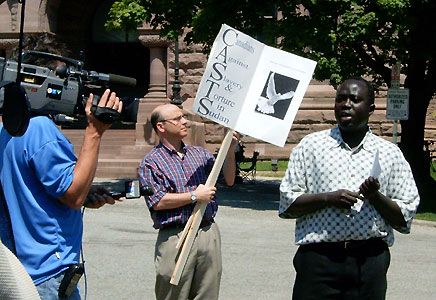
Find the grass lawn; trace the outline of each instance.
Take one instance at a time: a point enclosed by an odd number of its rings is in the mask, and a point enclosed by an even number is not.
[[[436,201],[434,200],[435,194],[436,193],[432,193],[423,197],[427,198],[426,204],[425,206],[421,205],[418,209],[418,212],[416,216],[416,219],[431,221],[436,222]],[[436,172],[432,169],[436,169],[436,164],[434,164],[434,168],[430,168],[430,174],[435,181],[436,179]]]
[[[262,161],[257,161],[256,168],[258,176],[283,178],[286,169],[288,164],[288,160],[278,160],[278,171],[272,171],[271,160],[264,160]],[[415,218],[417,219],[436,222],[436,201],[432,201],[424,207],[420,207],[417,214]],[[432,176],[435,181],[436,179],[436,172],[431,169],[430,171]],[[251,163],[242,163],[241,166],[244,167],[248,167]],[[436,170],[436,164],[434,169]]]
[[[278,170],[276,171],[272,171],[272,169],[271,160],[260,160],[262,161],[257,161],[256,166],[256,172],[257,176],[266,177],[267,177],[283,178],[285,172],[288,164],[288,160],[279,160],[277,164],[278,166]],[[240,164],[241,168],[248,168],[251,164],[251,162],[243,162]]]

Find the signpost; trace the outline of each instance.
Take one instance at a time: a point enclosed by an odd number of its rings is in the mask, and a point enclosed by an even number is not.
[[[394,65],[393,66],[391,72],[391,88],[394,89],[400,89],[400,80],[401,68],[401,64],[402,63],[398,62]]]
[[[397,145],[398,125],[398,120],[408,120],[409,116],[409,89],[400,89],[400,81],[401,65],[402,64],[398,63],[392,67],[391,80],[391,87],[388,91],[387,95],[386,118],[394,121],[393,132],[393,143]]]
[[[409,89],[388,89],[387,100],[386,115],[387,119],[396,120],[407,120],[409,116]]]

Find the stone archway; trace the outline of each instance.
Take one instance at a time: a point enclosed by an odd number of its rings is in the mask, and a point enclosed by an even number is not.
[[[146,149],[157,142],[150,124],[150,114],[153,108],[160,104],[169,102],[168,96],[171,92],[169,86],[168,73],[172,52],[173,42],[161,38],[158,31],[151,28],[146,24],[138,29],[138,34],[135,45],[136,49],[128,48],[123,50],[124,46],[116,45],[117,41],[116,35],[106,34],[102,28],[104,23],[100,18],[108,9],[109,0],[79,0],[73,1],[51,0],[39,0],[26,2],[26,20],[25,33],[36,33],[47,32],[52,33],[60,40],[66,43],[71,52],[71,58],[85,60],[84,70],[129,76],[132,67],[139,67],[137,63],[126,63],[124,57],[132,58],[136,56],[131,54],[137,51],[136,61],[141,60],[142,70],[146,75],[146,79],[142,81],[143,87],[133,96],[141,98],[139,109],[138,120],[135,129],[135,152]],[[17,10],[10,9],[8,5],[14,0],[0,2],[0,15],[2,19],[0,23],[0,49],[2,41],[6,43],[6,38],[10,38],[12,44],[17,42],[19,26],[15,26],[15,32],[12,27],[12,21],[19,19]],[[123,64],[128,66],[125,73],[119,71],[118,67]],[[80,50],[84,50],[85,58],[79,57]],[[14,44],[7,48],[15,48]]]
[[[165,54],[167,45],[159,41],[158,33],[146,27],[138,28],[138,34],[131,36],[126,44],[123,34],[106,32],[103,25],[112,1],[108,0],[94,0],[82,1],[62,1],[58,8],[57,34],[64,39],[68,39],[74,53],[78,54],[80,50],[85,49],[85,69],[106,73],[112,73],[137,78],[138,85],[132,94],[132,87],[125,90],[122,96],[132,96],[141,99],[136,128],[137,143],[141,145],[154,143],[153,134],[147,124],[149,120],[149,114],[154,106],[167,101],[166,84],[167,79],[166,68],[167,63]],[[155,42],[144,42],[144,38]],[[47,1],[57,3],[56,0]],[[81,6],[78,2],[84,2]]]

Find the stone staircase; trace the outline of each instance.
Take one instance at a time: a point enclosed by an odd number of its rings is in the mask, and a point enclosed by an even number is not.
[[[135,145],[135,130],[113,129],[104,133],[100,148],[96,177],[109,178],[136,178],[139,164],[146,153],[148,153],[153,147],[153,145],[147,145],[139,146]],[[74,146],[74,151],[77,157],[78,156],[83,142],[84,133],[84,129],[62,129],[63,134],[67,137]]]

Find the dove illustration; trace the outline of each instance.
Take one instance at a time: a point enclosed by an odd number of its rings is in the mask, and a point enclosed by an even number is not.
[[[275,85],[274,77],[275,73],[272,73],[269,79],[267,88],[266,92],[267,96],[267,98],[260,96],[257,106],[257,110],[263,113],[268,114],[274,114],[275,110],[274,111],[274,106],[278,101],[283,100],[289,99],[293,97],[295,93],[294,91],[290,91],[286,93],[282,94],[276,92]]]

